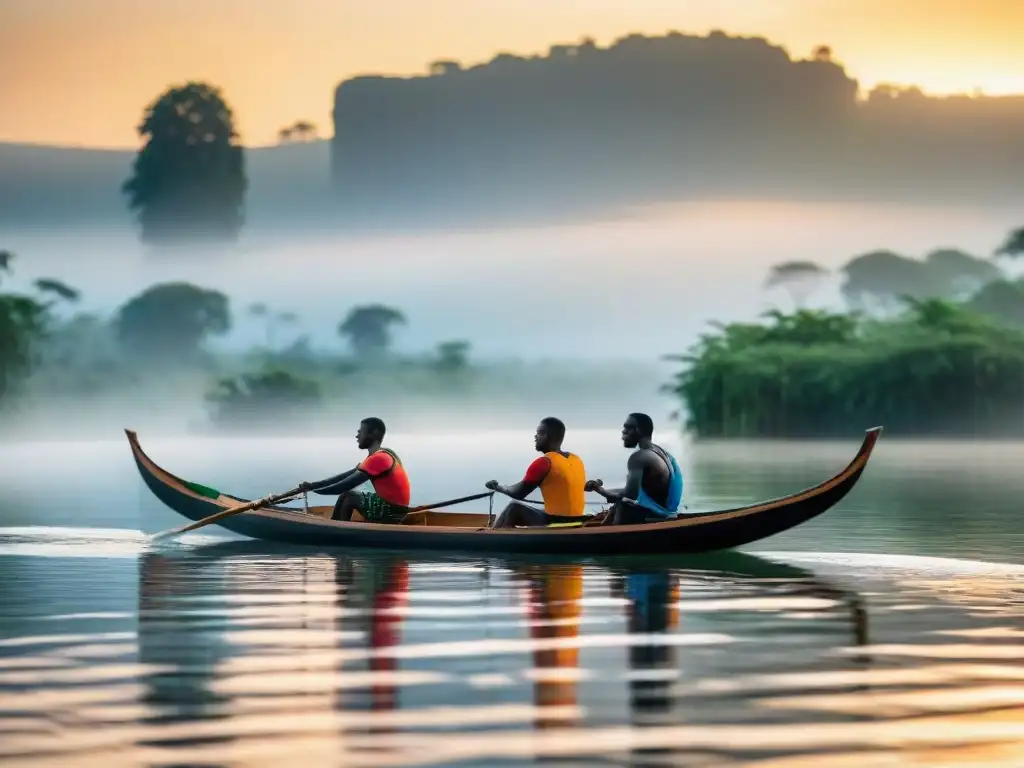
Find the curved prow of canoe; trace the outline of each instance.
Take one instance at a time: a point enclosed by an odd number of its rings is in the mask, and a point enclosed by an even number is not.
[[[736,548],[780,533],[819,516],[843,499],[860,479],[883,428],[877,427],[867,430],[857,454],[843,470],[825,482],[791,495],[729,510],[687,514],[665,522],[642,525],[482,530],[489,517],[485,514],[429,513],[411,524],[391,525],[330,521],[328,507],[313,507],[309,515],[299,510],[276,506],[225,517],[220,526],[245,536],[283,543],[335,546],[594,555],[600,554],[691,553]],[[134,431],[125,430],[135,461],[146,486],[167,506],[192,521],[248,501],[185,480],[165,470],[150,459],[143,450]]]

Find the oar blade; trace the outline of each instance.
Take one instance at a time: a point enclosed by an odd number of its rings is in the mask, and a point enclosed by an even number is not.
[[[185,526],[157,533],[150,537],[150,541],[157,541],[176,536],[213,523],[230,516],[257,509],[295,497],[302,492],[302,488],[296,488],[287,492],[273,495],[238,506],[223,510]]]

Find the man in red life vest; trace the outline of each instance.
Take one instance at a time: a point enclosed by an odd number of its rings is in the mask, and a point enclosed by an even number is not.
[[[361,421],[356,437],[359,448],[367,451],[367,458],[354,468],[338,475],[317,482],[304,482],[299,486],[302,490],[324,495],[339,495],[331,518],[340,521],[350,521],[355,510],[369,523],[399,524],[407,513],[410,500],[410,481],[399,458],[393,451],[381,446],[386,430],[384,422],[377,417],[369,417]],[[359,492],[354,489],[368,481],[372,484],[373,492]]]

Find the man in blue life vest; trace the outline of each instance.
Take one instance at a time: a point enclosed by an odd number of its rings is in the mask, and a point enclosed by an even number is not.
[[[613,503],[601,525],[632,525],[669,520],[676,517],[682,500],[683,490],[683,476],[676,459],[662,448],[653,443],[653,421],[647,414],[631,413],[625,420],[622,430],[622,440],[625,447],[635,449],[627,461],[627,480],[624,489],[605,490],[601,479],[586,482],[585,491],[597,493]]]

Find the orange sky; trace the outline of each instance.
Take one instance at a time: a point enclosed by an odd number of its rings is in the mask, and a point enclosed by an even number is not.
[[[312,120],[329,136],[332,90],[339,80],[359,73],[420,73],[432,59],[453,58],[469,63],[488,59],[501,50],[517,53],[544,52],[551,43],[572,42],[589,35],[603,45],[630,31],[659,35],[671,29],[702,34],[716,27],[734,34],[760,34],[804,57],[818,43],[831,44],[837,57],[865,87],[879,82],[916,83],[933,93],[983,90],[989,93],[1024,93],[1024,50],[1019,39],[1024,23],[1024,0],[363,0],[0,0],[0,140],[112,147],[136,147],[134,128],[146,103],[169,84],[200,78],[221,86],[234,109],[246,144],[271,144],[278,128],[299,118]]]

